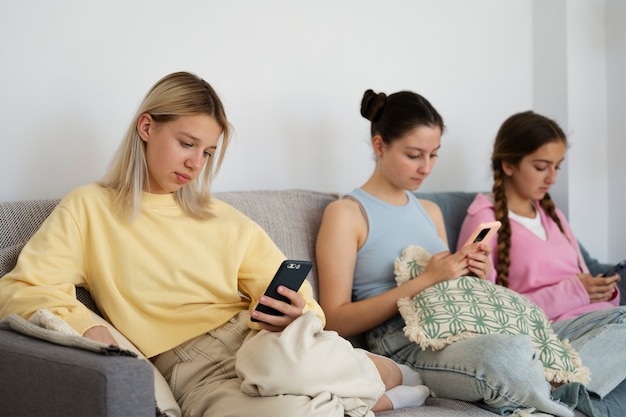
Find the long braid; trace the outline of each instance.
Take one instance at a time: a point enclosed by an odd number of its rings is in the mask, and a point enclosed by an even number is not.
[[[545,210],[550,217],[557,225],[561,232],[565,235],[565,232],[559,217],[557,215],[556,211],[556,207],[548,192],[540,202],[541,207]]]
[[[565,232],[560,219],[557,215],[556,211],[556,207],[548,192],[540,202],[541,207],[545,210],[552,220],[556,223],[558,227],[561,232],[572,245],[575,245],[575,242],[572,242]],[[578,266],[581,272],[583,271],[582,265],[585,261],[578,257]]]
[[[508,287],[509,280],[508,280],[510,261],[511,229],[508,214],[508,209],[507,200],[504,187],[504,173],[499,165],[494,167],[493,173],[494,181],[492,189],[495,209],[495,218],[502,223],[501,227],[498,232],[497,244],[496,279],[496,284]]]

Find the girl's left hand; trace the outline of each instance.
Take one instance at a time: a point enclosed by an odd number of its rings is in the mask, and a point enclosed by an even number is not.
[[[260,298],[259,303],[275,309],[284,314],[282,316],[278,316],[262,313],[256,310],[252,310],[251,317],[259,320],[258,324],[265,330],[276,332],[281,331],[296,319],[302,315],[306,302],[304,298],[295,291],[281,285],[277,289],[278,293],[284,296],[290,300],[291,304],[264,295]]]
[[[485,279],[488,277],[491,270],[491,263],[490,258],[491,248],[488,244],[482,243],[475,243],[472,245],[476,245],[476,250],[472,252],[467,255],[468,263],[468,268],[470,272],[470,275],[473,275],[479,278]]]
[[[576,274],[581,281],[587,292],[589,294],[590,302],[602,302],[609,301],[615,297],[615,293],[617,288],[617,284],[620,280],[620,276],[618,274],[608,277],[603,277],[601,274],[594,277],[589,274],[580,273],[581,274]]]

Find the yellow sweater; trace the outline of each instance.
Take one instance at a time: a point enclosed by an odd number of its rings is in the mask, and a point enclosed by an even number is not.
[[[79,187],[66,196],[24,248],[13,271],[0,279],[0,317],[15,313],[27,318],[39,309],[46,308],[65,320],[81,334],[95,325],[90,312],[75,296],[75,286],[84,286],[89,290],[105,318],[130,340],[148,357],[154,356],[198,335],[218,327],[242,310],[253,308],[285,257],[261,227],[243,214],[224,202],[214,199],[211,208],[216,217],[208,220],[196,220],[184,214],[171,195],[143,194],[142,208],[138,217],[130,223],[123,222],[112,212],[111,203],[112,192],[96,184]],[[312,296],[312,287],[305,281],[299,292],[307,301],[306,310],[313,310],[324,320],[323,312]],[[238,291],[249,296],[252,301],[240,298]]]

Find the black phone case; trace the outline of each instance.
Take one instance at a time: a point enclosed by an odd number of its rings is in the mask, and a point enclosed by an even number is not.
[[[285,260],[280,266],[269,285],[264,294],[269,297],[290,303],[290,300],[278,293],[277,290],[278,286],[282,285],[297,292],[312,268],[312,262],[308,261],[294,260]],[[258,303],[255,309],[260,312],[272,315],[282,315],[282,313],[270,307]],[[256,322],[261,320],[251,318],[251,320]]]
[[[606,271],[602,276],[604,277],[608,277],[613,275],[617,273],[621,270],[626,267],[626,260],[623,260]]]

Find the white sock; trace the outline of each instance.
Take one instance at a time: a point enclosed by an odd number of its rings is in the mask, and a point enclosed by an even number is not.
[[[411,407],[415,407],[423,405],[430,392],[429,388],[424,385],[409,386],[403,385],[399,385],[389,390],[385,393],[392,403],[394,409],[397,409]]]
[[[417,385],[424,385],[421,377],[418,372],[406,365],[396,363],[400,369],[403,377],[402,385],[414,386]]]

